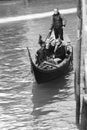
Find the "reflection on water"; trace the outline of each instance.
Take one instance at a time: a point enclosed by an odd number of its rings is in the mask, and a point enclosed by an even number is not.
[[[58,80],[58,79],[48,83],[39,85],[35,83],[33,83],[33,87],[32,92],[33,96],[32,99],[33,105],[33,109],[32,114],[34,118],[34,127],[38,129],[42,128],[46,129],[50,129],[55,128],[53,129],[65,127],[66,124],[66,126],[68,129],[67,124],[68,123],[70,123],[70,118],[68,116],[69,112],[71,115],[72,105],[71,107],[69,106],[70,102],[70,99],[68,102],[68,99],[73,97],[72,84],[71,86],[72,82],[73,79],[70,79],[70,76],[72,76],[72,72],[67,75],[62,77]],[[66,122],[68,122],[65,124],[62,124],[61,126],[61,121]],[[66,118],[68,117],[69,119]],[[67,120],[69,121],[66,121]]]
[[[59,82],[58,79],[52,81],[48,83],[39,85],[38,84],[34,84],[33,87],[32,91],[33,95],[32,102],[33,100],[34,106],[34,110],[32,114],[35,115],[35,113],[38,114],[37,110],[39,109],[39,110],[44,106],[47,104],[50,104],[56,101],[59,101],[57,102],[65,100],[65,98],[66,98],[71,94],[67,91],[71,88],[66,84],[68,84],[67,82],[68,80],[64,78],[66,77],[61,77],[63,78],[60,78]],[[42,115],[43,111],[42,113],[38,113],[41,115]]]

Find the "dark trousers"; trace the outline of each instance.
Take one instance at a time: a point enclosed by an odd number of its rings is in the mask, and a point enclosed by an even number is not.
[[[60,35],[60,39],[63,40],[63,28],[54,28],[54,32],[55,36],[56,39],[59,38]]]

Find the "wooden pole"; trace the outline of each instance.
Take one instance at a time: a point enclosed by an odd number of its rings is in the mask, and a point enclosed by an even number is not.
[[[77,55],[76,59],[76,63],[75,74],[75,85],[74,83],[75,87],[75,91],[76,105],[76,124],[78,125],[79,124],[80,112],[80,79],[81,65],[81,40],[82,26],[81,11],[81,0],[78,0],[78,6],[77,4],[78,9],[77,13],[78,19],[78,37],[76,47],[76,52],[77,50],[76,57]]]
[[[82,0],[82,31],[83,29],[82,36],[82,40],[84,48],[84,54],[83,61],[84,75],[83,79],[84,77],[84,91],[85,89],[84,93],[87,94],[87,29],[86,31],[87,23],[87,3],[86,2],[87,0]]]
[[[87,130],[87,94],[84,94],[83,98],[82,107],[81,120],[81,130]]]
[[[87,52],[86,55],[84,57],[84,65],[83,63],[84,71],[84,77],[83,77],[84,79],[83,83],[84,81],[84,92],[85,94],[83,96],[82,106],[81,115],[81,130],[87,130]]]

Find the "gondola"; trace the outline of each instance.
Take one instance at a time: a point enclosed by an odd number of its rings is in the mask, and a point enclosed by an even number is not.
[[[66,73],[70,68],[72,64],[73,56],[73,48],[70,43],[66,45],[66,47],[69,53],[65,52],[67,53],[67,55],[60,63],[60,59],[59,62],[57,64],[51,63],[53,62],[45,61],[39,66],[38,66],[33,62],[30,52],[29,48],[27,48],[31,64],[31,67],[36,80],[38,84],[47,82],[58,78]]]

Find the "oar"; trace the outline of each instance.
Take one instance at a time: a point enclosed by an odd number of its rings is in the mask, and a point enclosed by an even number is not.
[[[46,41],[50,36],[52,32],[52,29],[51,32],[50,31],[45,39],[45,43]]]
[[[26,47],[28,52],[29,59],[31,64],[31,71],[33,74],[32,62],[33,62],[31,56],[30,51],[28,47]]]

